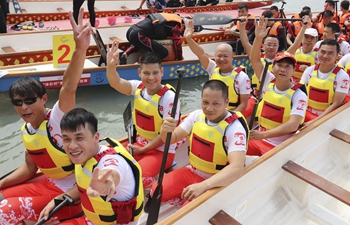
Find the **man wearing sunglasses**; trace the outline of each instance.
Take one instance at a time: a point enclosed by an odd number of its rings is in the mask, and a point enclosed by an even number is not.
[[[68,13],[73,30],[76,47],[69,65],[63,76],[62,88],[59,93],[59,99],[52,109],[46,109],[45,105],[47,102],[48,98],[45,88],[42,83],[30,77],[24,77],[19,79],[12,84],[9,91],[9,96],[16,111],[25,122],[21,129],[23,144],[26,149],[25,154],[25,163],[12,173],[0,181],[0,199],[1,211],[0,220],[2,225],[27,223],[31,224],[38,220],[41,210],[56,196],[70,189],[75,185],[74,170],[74,165],[70,160],[68,156],[62,148],[63,144],[60,126],[60,122],[64,114],[76,107],[75,95],[80,78],[82,73],[87,49],[90,43],[90,35],[93,30],[89,24],[83,25],[83,15],[84,9],[81,7],[78,26],[76,23],[71,12]],[[54,215],[59,220],[71,218],[81,214],[82,210],[79,204],[73,206],[65,207]],[[25,184],[21,184],[31,179],[36,175],[38,168],[47,178],[40,181]]]

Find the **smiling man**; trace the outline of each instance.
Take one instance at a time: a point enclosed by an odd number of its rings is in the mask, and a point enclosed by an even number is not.
[[[178,127],[177,121],[172,118],[167,118],[162,125],[160,136],[164,142],[168,132],[172,132],[171,143],[174,143],[190,135],[189,156],[189,166],[181,168],[164,175],[162,186],[163,188],[162,202],[166,202],[173,205],[181,205],[188,201],[192,200],[206,191],[215,187],[227,186],[242,175],[244,166],[248,131],[247,125],[244,119],[239,112],[235,113],[227,110],[228,102],[228,90],[226,84],[218,80],[209,80],[204,85],[202,91],[201,110],[195,110],[188,115]],[[146,205],[145,212],[150,204],[150,199]],[[157,184],[155,183],[152,188],[153,192]]]
[[[305,121],[307,122],[315,119],[316,118],[321,118],[328,114],[340,106],[341,106],[349,90],[349,75],[341,68],[335,64],[336,59],[340,50],[339,44],[336,40],[328,39],[321,42],[318,52],[318,64],[307,68],[304,72],[301,81],[306,84],[309,96],[308,105]]]
[[[71,60],[63,76],[63,83],[59,93],[59,99],[54,105],[52,109],[47,109],[45,106],[48,100],[46,90],[43,84],[33,78],[28,77],[20,78],[11,85],[9,92],[9,96],[16,111],[25,122],[21,129],[23,143],[25,148],[25,160],[24,164],[11,174],[0,180],[0,201],[2,197],[6,198],[0,203],[1,207],[0,220],[2,225],[17,224],[21,224],[25,221],[37,221],[40,212],[48,202],[56,196],[66,191],[75,185],[74,173],[74,166],[65,152],[62,147],[63,146],[60,125],[60,121],[64,114],[75,107],[76,103],[75,93],[82,73],[87,49],[90,44],[90,38],[92,29],[89,24],[83,24],[83,15],[84,9],[81,8],[79,16],[79,25],[75,23],[72,13],[69,11],[69,17],[73,30],[76,47]],[[81,212],[81,207],[79,205],[72,207],[67,207],[56,214],[58,220],[70,218],[77,215]],[[22,184],[30,179],[34,178],[39,168],[46,178],[37,182]]]
[[[209,79],[214,79],[223,81],[228,87],[229,95],[229,100],[228,109],[237,111],[241,112],[246,117],[250,116],[252,111],[253,105],[248,103],[250,96],[251,88],[250,84],[250,80],[248,76],[241,67],[235,67],[232,65],[234,58],[232,47],[228,44],[219,44],[216,49],[215,54],[215,61],[211,60],[211,59],[206,53],[192,38],[194,30],[194,26],[193,21],[189,21],[189,23],[185,31],[184,35],[191,50],[198,58],[200,62],[202,67],[207,71],[209,75]]]
[[[248,148],[247,155],[257,155],[259,156],[264,154],[293,135],[303,123],[305,115],[307,99],[305,86],[301,84],[295,84],[290,81],[294,73],[296,64],[296,60],[292,54],[285,52],[277,54],[273,61],[272,73],[267,70],[266,78],[263,85],[263,97],[259,104],[256,117],[259,124],[259,130],[250,130],[250,140],[248,144]],[[259,51],[263,38],[267,35],[268,29],[266,29],[268,21],[263,17],[261,17],[256,28],[256,37],[252,47],[250,56],[252,65],[256,75],[257,75],[260,81],[263,75],[264,66],[260,59],[259,55],[254,53]]]
[[[159,133],[163,120],[170,116],[175,95],[174,88],[169,85],[162,85],[161,80],[165,69],[161,65],[161,58],[155,53],[147,53],[142,56],[139,70],[138,71],[141,81],[137,80],[127,80],[120,78],[115,66],[118,61],[118,43],[114,42],[111,48],[108,48],[107,59],[107,76],[111,87],[123,94],[135,96],[134,100],[133,119],[136,126],[137,133],[139,134],[135,143],[129,143],[133,150],[134,157],[139,163],[142,169],[143,177],[143,185],[145,189],[149,188],[155,180],[155,176],[159,173],[163,155],[164,147],[164,143],[161,139]],[[166,169],[172,165],[175,155],[175,145],[170,145],[169,152],[166,164]],[[179,117],[179,103],[178,105],[176,119]]]

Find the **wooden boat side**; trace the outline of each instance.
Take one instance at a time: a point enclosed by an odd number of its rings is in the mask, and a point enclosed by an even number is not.
[[[0,44],[1,49],[8,47],[13,47],[14,52],[4,53],[6,52],[0,50],[0,67],[18,64],[34,63],[35,62],[52,61],[52,34],[42,33],[31,33],[26,35],[26,39],[39,40],[35,42],[23,42],[23,36],[17,35],[3,36],[3,40]],[[119,48],[124,51],[130,46],[129,42],[125,40],[125,37],[121,35],[126,33],[128,26],[113,28],[103,28],[99,29],[102,38],[105,44],[109,44],[112,43],[112,38],[115,37],[120,40],[120,44]],[[192,37],[198,43],[212,43],[232,40],[233,35],[225,35],[223,32],[213,31],[205,33],[198,33]],[[90,46],[87,52],[87,56],[95,56],[99,55],[99,51],[92,37],[91,39]],[[59,31],[54,34],[67,34],[67,31]],[[187,43],[184,37],[181,44],[185,47]]]
[[[21,6],[25,11],[27,13],[18,14],[12,13],[8,14],[7,19],[8,23],[19,23],[25,21],[32,21],[36,22],[45,21],[68,20],[68,16],[67,11],[72,9],[72,3],[68,2],[69,6],[67,5],[63,12],[59,12],[57,8],[62,8],[64,2],[60,3],[58,7],[54,7],[53,8],[52,12],[47,12],[48,9],[45,6],[46,13],[42,12],[31,12],[31,10],[38,8],[38,4],[43,4],[36,2],[32,2],[33,6],[34,7],[26,6],[26,2],[20,2]],[[96,10],[96,18],[111,16],[118,16],[116,15],[124,16],[134,14],[136,13],[141,15],[145,15],[149,13],[149,10],[132,10],[139,7],[139,1],[129,2],[118,1],[120,2],[112,1],[103,1],[107,3],[111,2],[115,4],[113,7],[103,6],[102,1],[96,1],[95,6],[97,9],[100,7],[101,9],[106,7],[107,10]],[[246,3],[249,8],[254,8],[266,6],[270,5],[275,1],[270,0],[266,1],[261,1],[235,2],[226,4],[222,4],[213,6],[199,6],[195,7],[175,8],[167,8],[164,12],[171,13],[188,13],[205,12],[214,11],[233,10],[237,9],[240,3]],[[84,18],[89,18],[89,12],[84,12]],[[124,10],[120,8],[124,6],[131,9],[131,10]],[[52,2],[48,2],[47,5],[53,4]],[[118,10],[109,10],[114,8]],[[112,4],[104,4],[109,6]]]
[[[255,187],[254,185],[264,185],[255,180],[269,180],[274,174],[272,169],[267,169],[270,167],[278,167],[281,169],[282,165],[290,159],[294,159],[301,163],[305,162],[305,155],[301,150],[306,148],[305,143],[309,146],[315,145],[315,137],[323,138],[329,136],[329,134],[334,128],[345,129],[349,132],[350,128],[348,116],[350,109],[350,103],[339,108],[325,117],[317,121],[311,125],[261,157],[245,168],[243,176],[238,180],[225,188],[218,188],[208,191],[179,210],[169,217],[159,222],[158,224],[191,224],[195,221],[196,224],[207,224],[210,218],[222,208],[233,217],[240,214],[245,210],[248,211],[252,206],[254,200],[247,201],[245,198]],[[349,157],[350,151],[343,159],[345,162]],[[343,164],[349,164],[348,161]],[[260,172],[266,169],[264,173]],[[298,150],[298,155],[295,151]],[[269,193],[264,194],[269,196]],[[309,136],[312,135],[313,139]]]

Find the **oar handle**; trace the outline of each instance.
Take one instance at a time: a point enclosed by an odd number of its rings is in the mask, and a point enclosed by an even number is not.
[[[158,182],[153,194],[150,211],[147,220],[146,225],[152,225],[156,223],[157,223],[158,219],[160,206],[162,197],[162,182],[164,174],[165,166],[169,149],[172,133],[168,131],[166,138],[163,155],[159,175]],[[182,78],[184,74],[187,71],[183,68],[176,70],[176,72],[178,75],[178,80],[175,95],[172,109],[171,113],[171,117],[174,118],[176,114],[177,107],[180,91],[181,90]]]
[[[265,64],[262,76],[260,83],[260,87],[259,88],[257,97],[253,110],[249,123],[249,128],[251,131],[255,120],[255,116],[257,111],[258,105],[259,104],[262,92],[265,81],[268,68],[271,63],[265,60]]]
[[[63,198],[64,200],[53,209],[49,214],[48,218],[46,220],[44,217],[40,219],[37,223],[34,224],[36,225],[41,225],[43,224],[48,220],[64,206],[73,204],[74,202],[74,200],[69,196],[65,194],[64,193]]]

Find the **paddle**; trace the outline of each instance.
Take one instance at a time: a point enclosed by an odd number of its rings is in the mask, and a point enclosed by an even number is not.
[[[48,217],[46,221],[45,218],[41,218],[37,223],[34,224],[36,225],[41,225],[43,224],[48,220],[57,212],[64,206],[68,205],[72,205],[74,202],[74,200],[69,196],[65,194],[64,193],[63,198],[64,200],[59,204],[50,212]]]
[[[92,35],[93,37],[99,50],[101,55],[99,61],[98,66],[101,66],[102,63],[106,64],[107,51],[100,34],[98,30],[96,28],[94,33],[92,33]]]
[[[223,29],[215,28],[206,28],[201,25],[194,25],[194,30],[195,32],[199,32],[203,30],[207,30],[220,31],[225,31]]]
[[[235,18],[229,15],[214,14],[210,14],[204,13],[206,14],[199,13],[195,13],[193,17],[193,21],[195,25],[218,25],[227,24],[233,21],[239,21],[242,19],[238,18]],[[291,21],[293,22],[298,21],[302,21],[302,19],[276,18],[268,18],[268,21]],[[250,21],[259,20],[258,18],[254,19],[255,18],[249,18],[246,20]]]
[[[130,100],[126,108],[123,113],[124,126],[125,130],[128,134],[128,140],[129,144],[131,144],[133,143],[132,126],[132,115],[131,102]],[[133,154],[133,150],[130,146],[129,148],[129,152],[132,156]]]
[[[165,143],[163,156],[159,174],[158,183],[154,192],[153,195],[151,203],[150,210],[147,220],[147,225],[151,225],[155,224],[158,220],[159,212],[162,196],[162,182],[164,174],[165,166],[169,149],[172,134],[173,133],[169,132],[167,134]],[[175,96],[171,113],[171,117],[174,118],[176,114],[177,107],[182,81],[183,74],[187,71],[183,68],[176,70],[177,75],[178,73],[178,78]]]
[[[22,10],[20,5],[18,1],[19,0],[12,0],[15,13],[18,14],[22,14]]]
[[[253,111],[249,122],[249,129],[251,130],[253,126],[255,120],[255,116],[257,111],[258,105],[260,101],[260,96],[261,98],[262,91],[266,77],[266,76],[268,69],[268,68],[271,63],[265,60],[265,64],[261,80],[259,89],[258,91],[258,95],[254,105]]]

